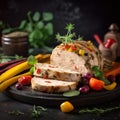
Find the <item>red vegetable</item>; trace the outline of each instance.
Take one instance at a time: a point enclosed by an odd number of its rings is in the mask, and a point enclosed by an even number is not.
[[[66,44],[65,47],[67,49],[71,46],[68,44]]]
[[[92,88],[94,90],[98,91],[102,90],[105,84],[104,81],[100,80],[97,79],[92,77],[91,79],[90,77],[89,84],[90,88]]]
[[[76,45],[72,45],[71,48],[72,46],[72,50],[76,50]]]
[[[120,74],[120,63],[115,63],[117,64],[113,66],[113,68],[105,72],[104,71],[104,76],[107,77],[111,75],[114,76],[118,76],[116,75]]]
[[[22,85],[30,85],[31,83],[32,76],[30,75],[25,75],[27,76],[22,76],[19,78],[18,79],[18,83],[20,83]]]
[[[36,74],[40,74],[41,73],[41,69],[38,68],[36,72],[38,73]]]

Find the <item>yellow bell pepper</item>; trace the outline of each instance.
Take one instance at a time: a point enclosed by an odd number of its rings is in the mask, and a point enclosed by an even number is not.
[[[108,90],[112,90],[116,88],[115,87],[118,85],[116,84],[118,83],[114,82],[109,85],[104,85],[104,89]]]
[[[81,49],[79,50],[79,54],[83,56],[85,54],[85,50]]]
[[[70,112],[74,110],[74,106],[72,105],[73,104],[68,101],[64,101],[66,102],[63,102],[60,106],[61,111],[65,113]]]
[[[69,52],[73,52],[73,50],[71,46],[68,50]]]

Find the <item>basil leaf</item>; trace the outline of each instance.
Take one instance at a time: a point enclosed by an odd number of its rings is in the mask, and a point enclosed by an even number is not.
[[[39,12],[35,12],[35,14],[33,16],[33,20],[37,22],[38,20],[39,22],[40,17],[40,13]]]
[[[34,72],[34,67],[31,67],[30,69],[30,73],[33,74]]]
[[[68,97],[78,96],[80,93],[80,92],[76,90],[72,90],[70,91],[65,92],[64,91],[63,96]]]
[[[42,29],[44,27],[44,23],[41,21],[40,20],[37,24],[37,28],[40,29]]]
[[[48,23],[48,25],[47,23],[45,27],[47,30],[49,35],[52,35],[53,33],[53,24],[52,23]]]
[[[26,28],[25,28],[28,32],[32,32],[33,31],[33,27],[32,23],[29,22],[26,26]]]
[[[22,20],[22,21],[19,26],[19,29],[24,29],[27,23],[27,21],[26,20]]]
[[[31,39],[35,40],[32,42],[35,42],[37,40],[39,43],[38,39],[39,41],[43,36],[42,32],[36,29],[30,34],[29,38],[30,36],[30,40]]]
[[[53,14],[48,12],[44,12],[43,15],[43,20],[45,21],[49,21],[53,19]]]
[[[33,65],[37,63],[38,62],[33,55],[30,55],[28,58],[28,64]]]
[[[10,33],[12,30],[12,28],[5,28],[7,29],[3,29],[2,32],[4,34]]]

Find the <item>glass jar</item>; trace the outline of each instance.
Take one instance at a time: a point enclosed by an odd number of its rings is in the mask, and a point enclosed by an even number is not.
[[[16,31],[17,32],[13,32],[8,34],[2,35],[2,46],[3,52],[5,55],[12,56],[16,55],[23,56],[28,56],[28,50],[29,46],[28,41],[28,33],[24,32]]]

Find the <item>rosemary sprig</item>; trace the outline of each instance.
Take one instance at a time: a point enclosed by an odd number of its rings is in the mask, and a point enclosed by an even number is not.
[[[56,35],[56,39],[64,44],[70,43],[73,42],[73,38],[76,36],[75,32],[72,32],[72,31],[74,28],[74,24],[68,23],[70,24],[66,24],[68,25],[64,28],[67,30],[67,34],[63,36],[61,36],[58,32]],[[81,38],[79,35],[77,40],[82,40],[82,36]]]
[[[19,110],[14,110],[12,111],[7,112],[12,115],[16,115],[17,116],[25,114]]]
[[[87,108],[79,110],[79,112],[80,114],[85,113],[94,113],[101,114],[113,111],[114,110],[120,109],[120,105],[118,106],[117,106],[106,108],[96,108],[96,107],[91,109]]]

